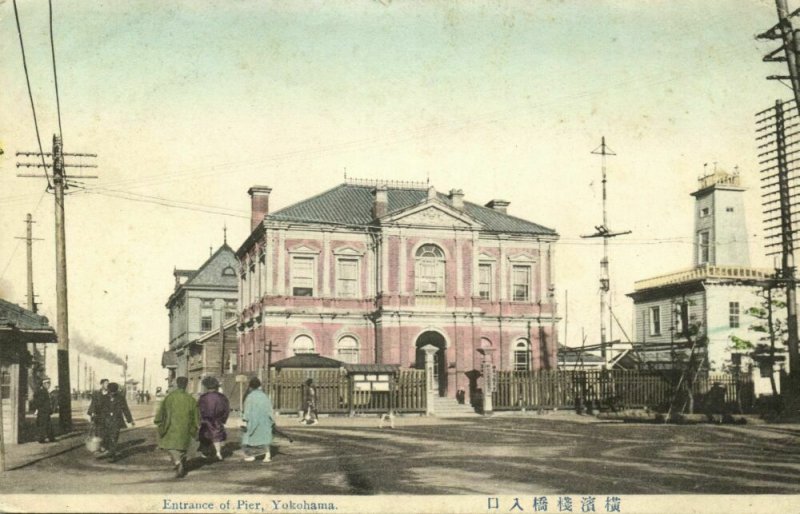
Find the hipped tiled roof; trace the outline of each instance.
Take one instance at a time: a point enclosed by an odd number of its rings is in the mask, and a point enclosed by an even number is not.
[[[364,226],[373,223],[372,209],[374,199],[372,191],[375,187],[345,183],[268,215],[266,220],[305,222],[314,223]],[[501,233],[520,233],[538,235],[556,235],[556,230],[473,203],[464,201],[463,212],[483,225],[483,230]],[[400,211],[421,203],[427,199],[427,191],[423,189],[389,187],[387,191],[388,203],[388,213]],[[452,204],[447,195],[437,192],[437,199],[445,203]]]
[[[290,368],[307,368],[311,369],[316,368],[341,368],[344,364],[343,362],[333,359],[321,356],[317,354],[299,354],[273,363],[272,366],[277,369]]]

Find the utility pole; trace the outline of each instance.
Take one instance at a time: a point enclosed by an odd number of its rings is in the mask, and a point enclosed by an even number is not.
[[[69,430],[72,424],[71,413],[71,391],[69,361],[69,340],[67,276],[65,229],[64,190],[70,186],[69,180],[73,178],[86,179],[98,177],[84,175],[68,176],[65,171],[66,167],[81,168],[97,168],[95,164],[65,163],[64,156],[93,158],[97,155],[80,153],[64,154],[61,136],[53,135],[52,153],[30,152],[17,152],[17,156],[34,156],[42,158],[42,163],[17,163],[17,167],[36,168],[44,168],[44,175],[34,174],[17,174],[22,177],[48,178],[47,168],[53,168],[53,187],[55,206],[56,281],[57,333],[58,338],[57,359],[59,394],[59,414],[60,424],[63,430]],[[51,157],[51,164],[44,163],[45,155]]]
[[[608,240],[614,237],[631,233],[631,231],[613,232],[608,228],[607,215],[607,181],[606,160],[607,156],[613,156],[617,155],[606,145],[605,137],[601,137],[601,146],[590,153],[601,156],[602,186],[602,224],[595,227],[596,233],[580,237],[585,238],[603,237],[603,256],[600,262],[601,267],[600,278],[600,334],[601,356],[604,361],[604,369],[607,365],[608,359],[606,325],[606,319],[608,312],[610,285],[608,251]]]
[[[767,139],[759,148],[762,165],[776,160],[776,163],[761,169],[766,175],[762,177],[764,203],[767,229],[780,232],[766,237],[780,237],[780,242],[766,245],[780,247],[781,265],[779,281],[784,283],[786,290],[787,318],[787,341],[789,353],[789,393],[786,397],[787,412],[795,414],[800,406],[800,356],[798,336],[797,303],[792,221],[793,198],[795,194],[790,187],[789,180],[795,178],[795,163],[797,150],[788,149],[787,138],[797,136],[796,121],[786,122],[797,118],[800,107],[800,70],[798,64],[800,53],[800,31],[794,29],[791,19],[800,13],[800,8],[790,13],[786,0],[776,0],[778,23],[762,34],[758,35],[756,39],[781,40],[781,45],[762,58],[766,62],[786,62],[788,75],[768,75],[769,80],[789,80],[795,101],[795,110],[787,117],[781,101],[777,100],[774,108],[756,114],[762,118],[757,121],[758,131],[770,130],[774,119],[774,133],[761,136],[757,140]],[[778,194],[778,199],[769,200],[767,196]],[[776,211],[780,213],[777,218],[767,213]],[[778,203],[777,209],[768,206],[774,203]],[[770,223],[777,220],[781,221],[777,225]]]
[[[143,393],[145,389],[145,385],[146,365],[146,359],[145,357],[143,363],[142,380],[141,384],[142,390]]]
[[[272,362],[272,356],[273,352],[278,352],[281,350],[274,349],[273,343],[271,340],[264,346],[266,355],[266,367],[267,365],[266,374],[266,383],[269,383],[270,379],[271,368]]]
[[[80,381],[80,354],[78,351],[77,356],[77,365],[76,384],[77,388],[79,391],[81,382]]]
[[[26,237],[17,237],[14,239],[26,240],[27,272],[27,309],[35,313],[37,312],[37,305],[35,301],[33,274],[33,266],[32,249],[34,241],[41,241],[41,238],[33,238],[32,233],[32,224],[36,222],[32,220],[32,215],[28,212],[25,222],[27,226],[26,229]]]

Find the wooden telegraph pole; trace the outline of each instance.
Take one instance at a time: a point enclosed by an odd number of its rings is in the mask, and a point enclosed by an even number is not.
[[[75,153],[64,153],[62,140],[59,135],[53,135],[52,152],[17,152],[17,156],[34,157],[42,157],[42,163],[17,163],[17,167],[36,168],[44,168],[45,174],[17,174],[21,177],[49,178],[46,168],[52,168],[53,172],[52,187],[47,187],[54,192],[55,208],[56,279],[57,333],[58,338],[57,357],[59,397],[59,417],[62,430],[71,429],[71,391],[69,361],[69,338],[67,272],[65,230],[65,214],[64,203],[65,191],[71,183],[70,179],[89,179],[98,177],[85,175],[68,176],[65,171],[66,167],[79,168],[96,168],[96,164],[65,163],[64,157],[95,158],[97,154]],[[50,165],[45,162],[45,157],[51,157]]]

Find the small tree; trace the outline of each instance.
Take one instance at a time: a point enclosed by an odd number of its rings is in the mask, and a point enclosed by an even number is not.
[[[760,306],[750,308],[745,312],[757,320],[747,329],[759,334],[759,338],[754,341],[731,335],[732,349],[747,352],[756,365],[769,369],[770,383],[774,397],[778,396],[777,386],[772,371],[777,360],[776,355],[778,341],[783,349],[787,343],[787,330],[785,320],[775,318],[774,313],[786,308],[786,303],[782,298],[782,291],[778,290],[777,294],[773,292],[773,288],[767,287],[758,294],[763,299]]]

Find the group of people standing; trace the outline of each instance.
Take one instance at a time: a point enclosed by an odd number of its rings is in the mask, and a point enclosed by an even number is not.
[[[159,447],[169,452],[175,471],[176,477],[184,477],[187,473],[187,453],[194,440],[199,439],[201,452],[209,459],[223,460],[222,444],[227,438],[225,427],[230,411],[229,400],[219,391],[220,385],[216,377],[207,377],[201,382],[207,391],[197,400],[185,390],[189,380],[185,377],[178,377],[175,382],[176,388],[165,397],[156,414],[154,421],[158,429]],[[244,460],[249,462],[261,457],[264,462],[271,462],[270,449],[274,422],[271,399],[261,388],[261,381],[257,378],[251,378],[245,398],[242,415],[243,428],[242,441],[242,450],[245,455]]]

